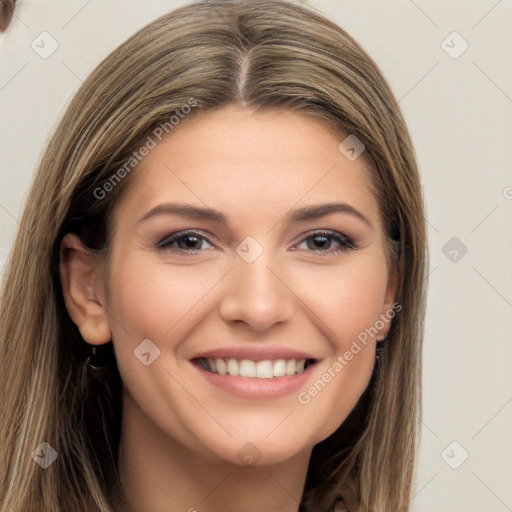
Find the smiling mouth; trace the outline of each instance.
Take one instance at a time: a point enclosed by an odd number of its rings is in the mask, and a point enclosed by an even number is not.
[[[316,362],[312,359],[284,359],[253,361],[249,359],[219,358],[197,358],[194,361],[208,372],[226,376],[240,377],[254,379],[270,379],[287,376],[291,376],[303,373],[308,367]]]

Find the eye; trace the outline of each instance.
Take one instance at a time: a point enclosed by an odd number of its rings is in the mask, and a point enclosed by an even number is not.
[[[334,254],[342,252],[348,249],[356,249],[357,247],[351,239],[340,233],[335,231],[318,231],[309,234],[307,238],[303,239],[302,244],[306,243],[307,248],[319,253]],[[329,250],[333,242],[339,244],[340,248],[336,250]]]
[[[178,232],[167,236],[157,243],[157,247],[160,249],[181,251],[190,252],[200,252],[206,247],[202,247],[202,242],[205,242],[213,247],[213,244],[210,243],[207,238],[195,231],[186,231],[182,232]]]
[[[311,250],[319,253],[334,254],[342,252],[348,249],[356,249],[357,247],[351,239],[340,233],[335,231],[319,231],[308,234],[310,235],[302,241],[301,244],[306,244],[306,250]],[[157,243],[157,248],[165,250],[180,251],[191,253],[198,253],[209,248],[202,245],[205,243],[211,247],[215,247],[207,238],[197,231],[182,231],[167,236]],[[333,243],[338,244],[340,248],[334,250],[330,250]]]

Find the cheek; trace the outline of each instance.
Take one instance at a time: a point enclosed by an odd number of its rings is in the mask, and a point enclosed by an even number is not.
[[[357,260],[352,264],[330,269],[310,280],[307,287],[302,288],[303,297],[312,314],[312,318],[316,317],[321,319],[315,323],[323,328],[323,333],[331,346],[331,356],[323,362],[316,379],[309,388],[302,390],[298,397],[299,403],[304,406],[306,416],[315,416],[327,418],[314,442],[325,439],[337,429],[353,409],[369,383],[375,363],[374,339],[375,333],[372,329],[380,318],[387,284],[387,276],[384,264],[379,255],[375,254],[371,257]]]
[[[109,286],[110,290],[108,306],[111,319],[111,328],[117,356],[118,352],[122,362],[123,354],[132,355],[135,348],[145,339],[151,339],[159,348],[165,344],[166,349],[173,349],[172,342],[180,339],[179,335],[194,320],[204,304],[208,292],[215,284],[223,272],[213,266],[194,271],[185,265],[181,267],[155,263],[147,254],[138,253],[119,260],[119,265],[112,265]]]
[[[326,267],[320,271],[313,270],[300,273],[299,278],[296,283],[296,289],[301,291],[297,294],[308,307],[313,320],[317,319],[316,324],[323,328],[323,332],[337,353],[344,352],[358,335],[376,324],[381,313],[385,297],[387,281],[386,266],[379,253],[375,253],[359,258],[354,258],[345,265]]]

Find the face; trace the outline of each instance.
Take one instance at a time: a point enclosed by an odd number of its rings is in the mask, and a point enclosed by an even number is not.
[[[394,302],[394,282],[386,264],[384,235],[377,203],[371,192],[369,172],[363,155],[351,162],[337,148],[347,134],[338,134],[317,120],[303,114],[287,112],[255,113],[230,106],[214,113],[204,113],[192,123],[176,128],[141,161],[113,214],[113,242],[100,293],[124,386],[128,414],[140,414],[169,437],[169,441],[196,453],[238,463],[249,456],[263,464],[283,461],[308,450],[339,428],[364,391],[373,371],[376,339],[382,337],[390,325],[382,321]]]

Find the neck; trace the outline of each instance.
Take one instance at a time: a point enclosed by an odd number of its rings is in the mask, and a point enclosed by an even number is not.
[[[125,394],[123,406],[123,425],[120,443],[119,463],[120,481],[131,512],[215,512],[219,510],[236,510],[240,512],[274,511],[287,512],[297,512],[302,496],[311,450],[297,454],[292,459],[266,466],[246,466],[202,454],[191,450],[171,437],[152,422],[129,396]]]

